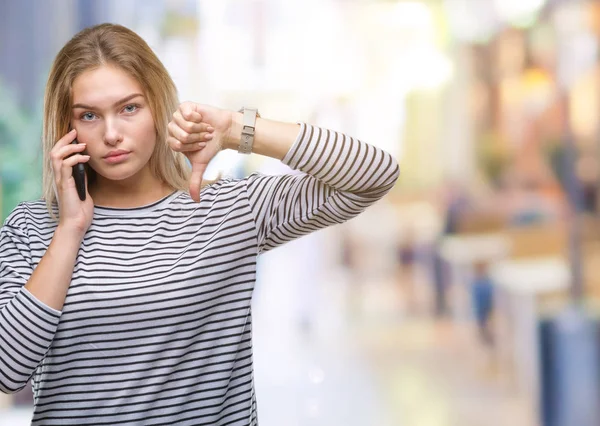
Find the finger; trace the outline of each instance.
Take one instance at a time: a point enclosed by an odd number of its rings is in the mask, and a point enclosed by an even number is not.
[[[203,122],[199,122],[189,121],[183,118],[179,110],[173,114],[173,118],[172,122],[182,129],[188,133],[211,133],[215,130],[210,124]]]
[[[60,185],[60,179],[62,175],[61,169],[63,160],[77,153],[80,153],[85,150],[86,146],[85,144],[70,144],[63,147],[58,150],[51,153],[51,159],[56,183]]]
[[[67,183],[68,179],[72,177],[72,167],[79,163],[84,163],[90,160],[90,156],[86,155],[76,154],[68,158],[63,161],[61,171],[61,184]]]
[[[60,185],[61,169],[61,161],[54,158],[51,158],[52,167],[55,185],[58,186]]]
[[[61,163],[66,154],[62,150],[66,147],[76,146],[70,143],[75,139],[77,134],[75,129],[71,131],[56,142],[50,153],[50,159],[54,174],[55,178],[55,181],[60,180],[60,175]],[[67,151],[70,152],[77,152],[77,149],[72,148],[68,148]]]
[[[89,155],[81,154],[74,154],[74,155],[63,160],[63,168],[65,167],[70,168],[74,167],[76,164],[80,163],[84,163],[88,161],[89,161],[90,157]]]
[[[189,133],[184,130],[172,121],[168,124],[169,134],[176,139],[185,144],[191,144],[204,141],[208,141],[213,139],[213,133]]]
[[[53,148],[53,150],[55,149],[59,149],[64,146],[69,144],[76,138],[77,134],[76,130],[72,129],[71,131],[59,139],[55,144]]]
[[[61,161],[74,154],[83,152],[87,146],[85,143],[81,143],[73,144],[71,143],[61,148],[56,151],[56,155]]]
[[[206,169],[207,165],[205,164],[195,164],[192,169],[190,180],[190,195],[192,199],[196,202],[200,202],[200,192],[203,175]]]
[[[197,106],[195,103],[189,102],[185,102],[180,105],[179,110],[181,115],[185,120],[198,123],[202,122],[202,115],[196,110]]]
[[[207,146],[207,142],[201,142],[190,144],[185,144],[175,138],[170,136],[167,138],[167,142],[171,148],[173,150],[177,152],[192,152],[201,150]]]

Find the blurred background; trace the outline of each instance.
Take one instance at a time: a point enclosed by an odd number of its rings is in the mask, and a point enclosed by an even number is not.
[[[51,62],[62,45],[80,29],[102,22],[120,23],[140,33],[163,61],[178,87],[180,98],[235,109],[245,105],[259,106],[262,116],[289,121],[305,121],[353,135],[391,152],[401,162],[401,178],[390,195],[352,221],[305,237],[261,257],[254,301],[255,374],[261,425],[480,426],[600,426],[600,338],[597,303],[600,296],[599,184],[600,180],[600,0],[71,0],[0,0],[0,216],[3,221],[18,202],[41,197],[41,127],[43,90]],[[276,161],[224,151],[214,160],[208,174],[241,177],[256,170],[275,175],[291,171]],[[0,426],[29,425],[32,409],[30,388],[15,395],[0,395]]]

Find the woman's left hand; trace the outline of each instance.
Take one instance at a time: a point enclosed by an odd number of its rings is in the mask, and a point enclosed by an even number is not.
[[[205,105],[184,101],[173,115],[173,119],[168,125],[169,135],[167,141],[173,151],[182,152],[190,160],[192,167],[192,172],[190,180],[190,195],[196,202],[200,201],[200,191],[203,175],[209,163],[223,147],[224,141],[229,135],[233,119],[233,112]]]

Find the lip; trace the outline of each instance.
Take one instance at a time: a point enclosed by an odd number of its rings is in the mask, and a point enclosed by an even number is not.
[[[115,151],[112,151],[106,156],[104,158],[105,161],[111,164],[114,164],[119,163],[125,161],[129,157],[130,153],[129,151],[119,150]]]
[[[113,156],[117,156],[123,154],[128,154],[130,151],[119,149],[118,150],[114,150],[109,152],[104,158],[112,157]]]

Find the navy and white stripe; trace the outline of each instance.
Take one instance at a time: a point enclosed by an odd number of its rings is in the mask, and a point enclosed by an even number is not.
[[[33,424],[46,425],[188,424],[199,425],[258,425],[253,379],[251,298],[256,277],[256,256],[300,236],[352,218],[386,194],[394,184],[399,172],[397,163],[388,153],[343,134],[303,124],[296,141],[282,162],[305,173],[295,175],[267,176],[256,173],[244,179],[224,179],[201,190],[201,203],[195,203],[187,193],[178,191],[151,205],[130,209],[95,207],[94,218],[78,252],[70,287],[61,312],[44,305],[23,287],[50,244],[55,228],[42,200],[20,203],[0,228],[0,392],[18,392],[31,378],[35,397]]]

